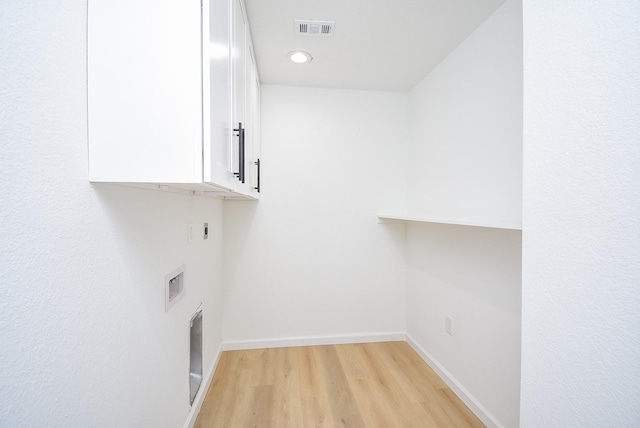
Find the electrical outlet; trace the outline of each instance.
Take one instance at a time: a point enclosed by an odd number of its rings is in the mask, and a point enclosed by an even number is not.
[[[450,316],[446,315],[445,318],[445,332],[452,336],[453,335],[452,324],[452,319]]]

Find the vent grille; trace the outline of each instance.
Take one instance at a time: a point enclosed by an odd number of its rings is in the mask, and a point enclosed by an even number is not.
[[[294,20],[294,33],[298,35],[313,36],[332,37],[334,32],[335,22],[333,21],[324,21],[302,20]]]

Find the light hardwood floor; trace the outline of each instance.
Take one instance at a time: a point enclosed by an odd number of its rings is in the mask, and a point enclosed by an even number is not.
[[[194,428],[241,427],[301,428],[314,427],[399,427],[485,427],[480,421],[459,399],[406,342],[385,342],[380,343],[277,348],[241,351],[226,351],[222,355]]]

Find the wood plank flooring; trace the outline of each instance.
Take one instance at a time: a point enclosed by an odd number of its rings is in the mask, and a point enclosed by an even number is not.
[[[294,428],[347,427],[351,428],[484,427],[480,420],[472,413],[406,342],[385,342],[379,343],[280,348],[223,352],[194,428],[233,427]]]

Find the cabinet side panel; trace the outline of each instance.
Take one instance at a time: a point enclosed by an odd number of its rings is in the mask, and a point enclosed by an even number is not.
[[[168,182],[200,182],[202,177],[201,104],[201,84],[200,3],[194,0],[184,1],[169,0],[159,1],[90,0],[88,6],[88,113],[89,135],[89,171],[91,181]]]

